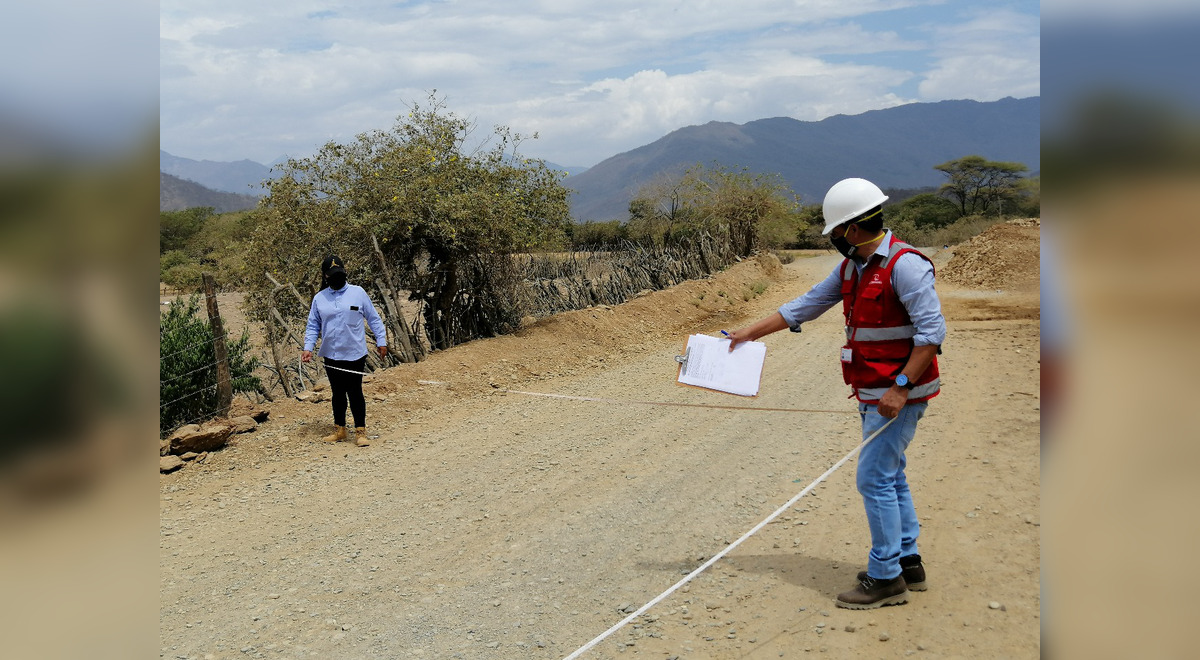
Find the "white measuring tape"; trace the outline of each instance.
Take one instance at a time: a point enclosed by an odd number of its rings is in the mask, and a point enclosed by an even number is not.
[[[895,421],[893,417],[798,494],[726,548],[659,595],[568,656],[563,660],[572,660],[578,657],[645,612],[698,575],[788,509],[851,458]]]
[[[783,412],[822,413],[845,414],[858,414],[857,410],[838,410],[752,407],[748,406],[735,406],[654,401],[624,400],[533,392],[499,388],[499,392],[518,394],[540,397],[619,404],[625,405],[629,404],[661,406],[756,411]],[[421,383],[435,383],[435,381],[417,381]]]
[[[370,373],[366,372],[356,371],[332,366],[325,364],[320,365],[329,371],[330,369],[347,373],[355,374],[364,376],[371,375]]]

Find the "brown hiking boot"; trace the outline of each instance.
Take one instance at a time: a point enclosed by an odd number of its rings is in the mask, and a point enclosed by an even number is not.
[[[334,443],[348,439],[347,427],[343,426],[335,426],[335,430],[333,434],[328,435],[323,438],[324,442]]]
[[[365,427],[355,427],[355,444],[359,447],[365,447],[370,445],[370,444]]]
[[[908,591],[902,575],[888,580],[881,580],[867,576],[859,582],[855,589],[839,594],[836,600],[836,605],[843,608],[854,609],[873,609],[888,605],[895,605],[907,603]]]
[[[923,591],[927,590],[926,576],[921,557],[920,555],[911,555],[900,558],[901,575],[904,579],[908,589],[911,591]],[[862,571],[857,574],[857,579],[860,581],[867,577],[867,571]]]

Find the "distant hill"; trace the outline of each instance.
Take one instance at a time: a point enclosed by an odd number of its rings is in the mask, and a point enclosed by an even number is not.
[[[259,200],[258,196],[217,191],[195,182],[182,179],[160,171],[160,211],[173,211],[196,207],[213,207],[218,214],[255,208]]]
[[[761,119],[741,125],[717,121],[676,130],[655,142],[612,157],[564,182],[572,191],[572,215],[578,220],[626,219],[629,203],[640,187],[662,173],[677,174],[698,163],[709,167],[715,162],[732,169],[747,168],[754,173],[778,173],[806,203],[819,203],[827,189],[836,181],[851,176],[867,177],[882,188],[918,188],[940,185],[946,178],[932,167],[962,156],[977,154],[991,160],[1022,162],[1033,172],[1040,171],[1040,96],[1023,99],[1005,98],[995,102],[957,101],[912,104],[850,116],[839,115],[812,123],[786,118]]]
[[[208,188],[219,191],[260,196],[264,196],[265,192],[260,186],[261,182],[272,177],[271,166],[248,160],[232,161],[198,161],[173,155],[160,149],[160,171],[182,179],[199,183]],[[580,166],[564,166],[549,162],[545,162],[548,168],[565,172],[569,176],[578,175],[589,168]],[[285,162],[287,157],[280,157],[272,165]]]
[[[582,173],[588,170],[589,168],[585,166],[563,166],[552,162],[546,161],[545,163],[548,168],[565,172],[569,176],[574,176]]]
[[[271,177],[271,167],[249,160],[242,160],[234,162],[224,162],[203,160],[199,161],[175,156],[165,151],[160,150],[160,171],[179,178],[195,182],[213,190],[248,195],[262,196],[264,192],[260,184]]]

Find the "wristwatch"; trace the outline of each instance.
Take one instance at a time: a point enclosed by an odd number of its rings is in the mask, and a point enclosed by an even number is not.
[[[911,390],[912,386],[908,378],[905,374],[901,373],[896,377],[895,384],[896,385],[901,388]]]

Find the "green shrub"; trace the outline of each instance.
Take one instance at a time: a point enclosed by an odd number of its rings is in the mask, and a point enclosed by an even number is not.
[[[184,424],[201,421],[215,415],[217,411],[217,372],[212,330],[207,321],[197,316],[200,309],[200,295],[194,294],[185,301],[179,300],[172,301],[160,320],[160,433],[164,434]],[[249,356],[249,334],[245,330],[238,341],[226,341],[230,367],[232,389],[234,393],[258,390],[261,381],[251,374],[258,365],[257,359]]]
[[[937,247],[962,243],[979,234],[992,225],[1005,221],[1004,217],[972,215],[960,219],[944,227],[918,227],[909,219],[885,220],[885,226],[893,231],[896,236],[913,246],[924,247]]]
[[[176,289],[189,290],[196,290],[201,284],[201,269],[184,250],[170,250],[160,255],[160,281]]]
[[[952,224],[960,217],[960,210],[953,202],[939,195],[930,193],[922,193],[909,198],[887,210],[891,218],[911,220],[916,227],[924,229],[929,228],[943,227]]]

